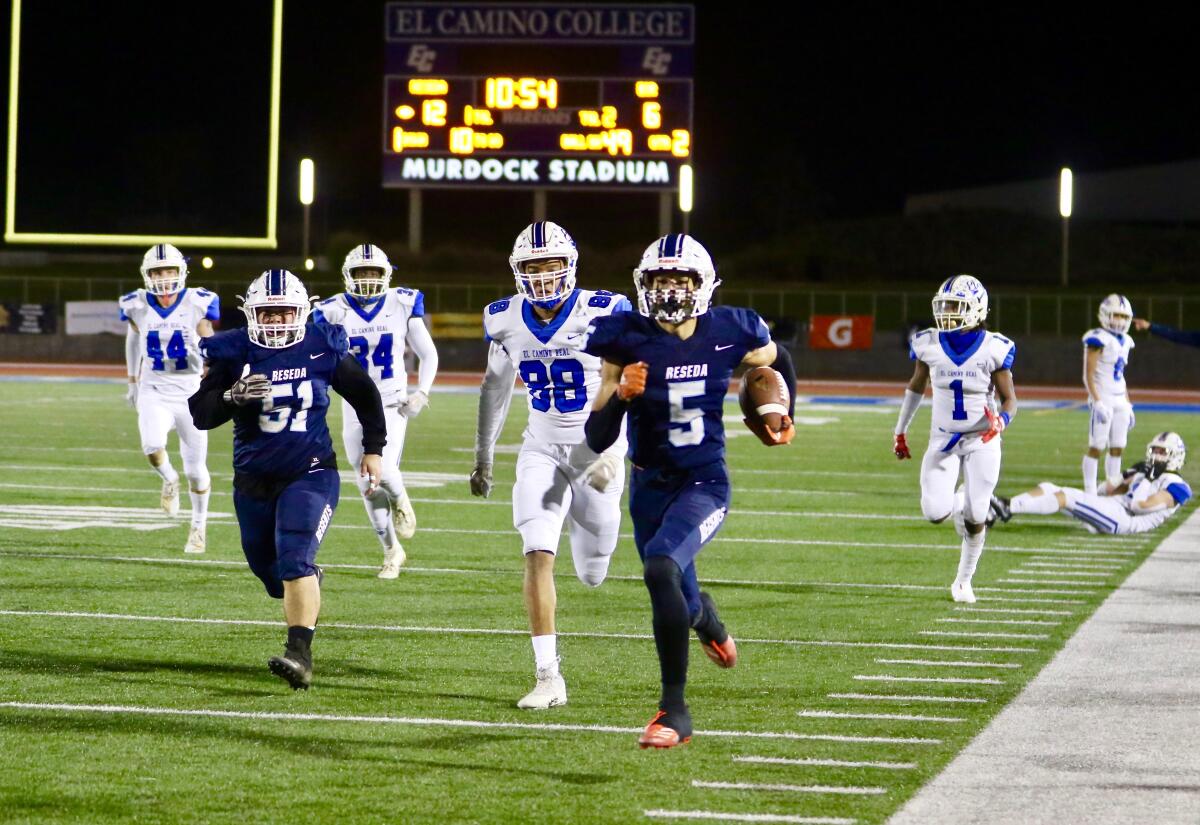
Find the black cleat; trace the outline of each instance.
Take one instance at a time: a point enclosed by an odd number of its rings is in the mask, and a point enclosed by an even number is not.
[[[699,597],[702,607],[700,621],[694,628],[705,653],[714,663],[723,668],[733,668],[737,660],[737,650],[733,638],[729,635],[720,619],[713,598],[706,592],[700,592]]]
[[[994,495],[991,497],[990,512],[992,515],[991,524],[998,518],[1001,522],[1006,523],[1012,518],[1012,513],[1010,507],[1010,499]]]
[[[268,661],[268,667],[273,674],[287,681],[294,690],[307,690],[311,683],[312,675],[312,665],[311,654],[308,650],[302,651],[293,647],[286,647],[283,656],[271,657]]]

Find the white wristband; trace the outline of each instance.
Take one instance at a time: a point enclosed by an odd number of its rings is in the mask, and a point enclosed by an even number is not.
[[[904,399],[902,403],[898,421],[894,433],[897,435],[905,434],[915,415],[922,401],[923,395],[906,388]]]

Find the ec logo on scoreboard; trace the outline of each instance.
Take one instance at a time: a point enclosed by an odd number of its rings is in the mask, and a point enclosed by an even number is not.
[[[429,48],[423,44],[415,44],[410,48],[406,65],[412,68],[419,73],[429,73],[433,70],[437,54],[437,52]]]

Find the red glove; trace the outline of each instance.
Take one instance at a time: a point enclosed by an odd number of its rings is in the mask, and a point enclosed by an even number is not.
[[[985,408],[984,412],[989,424],[989,428],[983,435],[981,439],[982,443],[987,443],[1005,430],[1006,426],[1005,418],[1001,415],[997,415],[990,410]]]
[[[746,426],[768,447],[779,446],[788,444],[794,439],[795,429],[792,420],[789,416],[783,415],[781,424],[782,428],[779,432],[772,431],[765,423],[760,420],[743,419]]]
[[[893,452],[899,460],[911,459],[911,453],[907,444],[905,434],[895,434],[894,441]]]
[[[623,369],[619,385],[616,391],[619,398],[623,401],[628,401],[641,396],[644,392],[648,375],[648,365],[643,361],[626,365]]]

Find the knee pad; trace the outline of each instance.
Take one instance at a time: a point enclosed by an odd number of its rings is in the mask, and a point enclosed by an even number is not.
[[[1059,486],[1049,482],[1043,482],[1037,485],[1045,494],[1051,495],[1060,492],[1061,488]]]
[[[591,557],[585,561],[582,568],[577,567],[576,572],[578,579],[587,586],[593,588],[598,587],[605,580],[610,565],[611,555]]]
[[[305,558],[295,555],[278,558],[274,565],[274,572],[280,581],[288,581],[315,575],[316,571],[314,566]]]
[[[211,477],[206,467],[201,466],[199,470],[186,474],[189,482],[190,489],[195,492],[203,492],[211,490]]]
[[[643,574],[644,581],[653,598],[657,594],[666,591],[681,591],[683,574],[678,564],[668,556],[651,556],[645,560]]]
[[[533,519],[523,523],[517,527],[523,541],[523,550],[525,554],[536,551],[544,551],[556,556],[559,540],[559,530],[541,519]]]
[[[251,563],[250,567],[255,576],[258,577],[263,584],[269,596],[276,599],[282,599],[284,595],[284,590],[282,581],[276,574],[275,569],[275,565],[270,563],[263,565],[258,565]]]
[[[926,519],[935,524],[943,521],[951,515],[952,511],[952,507],[948,507],[944,501],[922,497],[921,502],[922,513]]]
[[[143,452],[145,456],[149,456],[155,453],[166,450],[166,446],[165,443],[159,446],[151,446],[144,443],[142,445]]]

